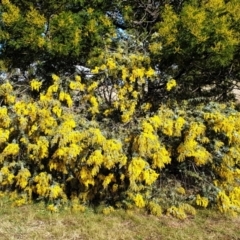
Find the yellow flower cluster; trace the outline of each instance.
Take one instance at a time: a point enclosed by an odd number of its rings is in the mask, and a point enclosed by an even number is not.
[[[30,85],[32,90],[34,90],[39,91],[42,85],[42,82],[38,81],[37,79],[33,79],[32,81],[31,79]]]
[[[105,207],[102,211],[104,215],[108,215],[113,212],[114,212],[114,208],[111,206],[107,207]]]
[[[21,197],[23,198],[20,198],[14,201],[13,205],[15,206],[19,206],[18,207],[23,205],[26,204],[27,204],[27,200],[26,197]]]
[[[220,191],[222,192],[219,192],[217,197],[218,205],[219,210],[224,213],[229,211],[231,206],[231,202],[229,198],[224,191]]]
[[[183,129],[186,122],[183,117],[179,117],[176,119],[175,120],[174,112],[169,109],[160,108],[159,112],[151,117],[149,119],[150,124],[151,123],[154,128],[155,131],[160,130],[165,134],[168,136],[181,136],[182,132]]]
[[[187,218],[187,215],[195,215],[196,213],[196,212],[195,208],[188,204],[184,203],[183,203],[178,206],[180,207],[173,206],[167,209],[167,215],[171,215],[181,220],[183,220]]]
[[[130,180],[133,181],[139,180],[138,179],[140,175],[143,171],[147,163],[142,158],[138,157],[133,157],[128,167],[128,171],[130,176]]]
[[[51,212],[58,212],[58,210],[57,206],[53,204],[49,204],[47,208],[47,210],[49,210]]]
[[[40,196],[46,197],[50,196],[49,195],[50,186],[51,176],[45,172],[40,172],[36,177],[35,175],[34,181],[36,184],[34,191],[35,192]]]
[[[101,165],[104,161],[104,156],[102,154],[101,150],[96,150],[92,153],[91,154],[88,159],[87,162],[88,165],[94,165],[100,167]]]
[[[162,215],[162,209],[160,205],[156,203],[151,201],[151,202],[148,203],[148,206],[147,206],[151,214],[152,214],[159,217],[160,216]]]
[[[144,181],[146,185],[152,185],[157,179],[159,175],[153,169],[149,168],[148,163],[143,159],[139,157],[133,157],[128,167],[128,172],[130,181],[130,185],[133,189],[136,188],[136,182],[142,182]]]
[[[18,144],[14,143],[9,143],[4,149],[2,153],[1,152],[0,160],[0,164],[4,159],[5,157],[10,156],[17,156],[19,152],[20,149]]]
[[[167,215],[169,216],[171,215],[181,220],[183,220],[187,218],[187,216],[184,210],[184,209],[176,207],[177,206],[173,206],[167,209]]]
[[[224,116],[224,115],[217,111],[216,112],[206,113],[204,115],[204,119],[208,121],[209,123],[213,124],[213,130],[216,132],[223,132],[228,137],[229,141],[229,143],[234,143],[239,144],[240,142],[240,138],[238,134],[240,130],[239,120],[240,116],[240,114],[239,113],[228,116]]]
[[[15,177],[13,173],[11,172],[7,166],[5,166],[1,168],[0,173],[0,185],[5,186],[5,185],[9,185],[13,184]]]
[[[123,152],[122,146],[121,142],[114,139],[108,139],[107,141],[106,139],[102,146],[103,148],[105,158],[104,161],[104,166],[108,169],[110,170],[111,169],[117,164],[118,164],[121,166],[125,166],[127,162],[127,158]]]
[[[179,207],[181,209],[187,214],[190,215],[196,215],[196,209],[192,206],[186,203],[181,203]]]
[[[102,184],[105,190],[111,182],[115,179],[114,175],[112,173],[110,174],[104,178],[104,180]]]
[[[239,187],[235,187],[230,191],[229,196],[229,198],[233,206],[238,209],[239,212],[240,210],[240,187],[238,186]]]
[[[218,193],[217,200],[218,207],[221,212],[225,213],[229,213],[235,216],[240,213],[240,199],[240,187],[238,186],[239,187],[235,187],[229,192],[228,196],[225,191],[221,191]]]
[[[11,25],[18,21],[20,17],[20,12],[19,8],[11,3],[10,2],[9,0],[3,0],[2,3],[3,5],[7,6],[8,10],[8,11],[3,13],[2,16],[2,21],[7,25]]]
[[[177,193],[178,193],[182,195],[185,195],[186,193],[185,189],[183,187],[179,187],[176,189]]]
[[[27,12],[26,19],[29,24],[34,24],[35,28],[36,27],[42,28],[46,22],[46,20],[44,16],[45,15],[39,14],[41,13],[37,11],[36,8],[34,8],[31,6],[29,11]]]
[[[79,198],[75,197],[71,199],[71,208],[73,212],[85,212],[86,208],[85,206],[79,203]]]
[[[92,93],[98,86],[98,82],[94,82],[90,84],[87,88],[88,93]]]
[[[174,88],[177,84],[176,85],[176,80],[172,79],[170,79],[167,83],[166,87],[167,91],[173,90],[171,89]]]
[[[177,150],[178,150],[179,155],[177,160],[182,161],[187,157],[193,157],[196,164],[197,165],[203,165],[211,161],[212,157],[212,155],[202,146],[197,142],[196,138],[204,138],[205,133],[205,129],[206,127],[201,123],[192,122],[191,124],[188,132],[183,143],[181,143]]]
[[[108,112],[118,110],[120,110],[121,114],[121,119],[123,123],[127,123],[131,121],[133,117],[137,110],[136,107],[139,102],[139,100],[143,95],[144,91],[146,91],[146,81],[155,79],[156,75],[156,71],[150,66],[150,58],[146,55],[139,52],[138,54],[134,53],[129,53],[125,52],[124,48],[120,47],[113,51],[108,51],[103,54],[102,58],[105,63],[101,65],[95,67],[92,71],[93,74],[97,74],[101,70],[106,73],[109,79],[116,79],[116,76],[121,76],[121,84],[115,80],[111,83],[114,86],[113,91],[114,98],[107,99],[108,103]],[[99,74],[99,80],[102,80],[101,74]],[[147,105],[143,108],[146,109]]]
[[[89,110],[92,114],[92,115],[96,115],[94,114],[99,113],[99,105],[97,100],[96,97],[92,96],[91,96],[89,100],[89,101],[91,104],[91,106]]]
[[[144,208],[146,204],[144,200],[142,195],[140,194],[136,194],[135,198],[134,199],[135,205],[139,208]]]
[[[78,76],[75,78],[78,80],[74,81],[71,81],[69,85],[70,89],[73,90],[84,91],[85,89],[85,84],[82,84],[80,81],[80,77]]]
[[[159,175],[160,174],[157,174],[154,170],[149,168],[150,169],[145,169],[147,170],[143,171],[142,175],[142,179],[144,180],[147,185],[152,185],[157,179]]]
[[[15,99],[16,99],[14,95],[13,88],[11,84],[7,81],[1,85],[0,88],[0,97],[1,95],[4,99],[4,101],[5,103],[10,105],[15,103]]]
[[[199,206],[201,206],[205,208],[207,207],[209,202],[208,199],[209,198],[203,197],[202,197],[198,194],[196,197],[196,204]]]
[[[176,42],[177,40],[178,27],[179,17],[175,11],[174,11],[172,6],[170,5],[165,5],[165,6],[162,12],[162,18],[165,20],[158,25],[158,29],[155,35],[154,33],[152,36],[155,41],[152,42],[154,43],[150,46],[153,53],[156,51],[157,52],[161,51],[163,43],[166,47]],[[159,44],[156,43],[158,36],[161,36],[161,40]]]
[[[28,143],[27,146],[27,152],[29,155],[30,159],[38,161],[40,158],[40,160],[46,158],[44,157],[48,157],[48,151],[49,143],[46,137],[42,137],[41,135],[36,141],[36,143]]]
[[[9,138],[9,134],[10,134],[9,130],[5,130],[1,128],[0,129],[0,144],[7,142]]]
[[[62,197],[63,193],[63,191],[61,187],[57,184],[53,185],[49,188],[49,195],[50,199],[56,199]]]
[[[71,97],[68,93],[61,91],[59,95],[59,100],[62,101],[66,101],[66,102],[68,106],[68,107],[72,107],[73,103],[73,101]]]
[[[16,185],[22,188],[22,189],[26,188],[27,184],[28,186],[28,181],[31,176],[31,174],[27,168],[22,168],[18,173],[15,178],[16,180]]]
[[[11,119],[8,115],[8,111],[6,107],[0,107],[0,128],[8,128],[10,126],[11,120]]]
[[[80,171],[79,175],[79,179],[81,183],[83,183],[86,188],[88,188],[90,184],[91,185],[94,186],[95,184],[95,182],[91,172],[85,165]]]
[[[153,128],[157,129],[162,122],[161,121],[158,117],[152,117],[148,123],[145,119],[142,123],[142,132],[139,136],[135,138],[133,145],[133,150],[138,153],[141,157],[147,158],[151,158],[153,162],[152,167],[155,168],[162,168],[167,164],[171,162],[170,155],[169,153],[161,143],[160,143],[158,135],[157,136]],[[154,124],[150,124],[150,121],[153,123]]]

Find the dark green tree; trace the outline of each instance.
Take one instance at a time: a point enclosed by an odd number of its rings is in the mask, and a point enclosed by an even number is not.
[[[6,69],[9,73],[13,68],[19,68],[24,71],[29,70],[29,66],[34,63],[37,67],[37,76],[45,79],[49,74],[70,75],[74,72],[74,66],[78,64],[92,68],[102,63],[104,53],[117,51],[119,47],[124,48],[127,53],[141,53],[149,58],[152,69],[157,71],[156,81],[150,81],[144,94],[143,101],[151,101],[157,105],[161,102],[170,99],[212,100],[225,101],[232,98],[232,89],[238,87],[239,75],[239,49],[240,29],[239,18],[240,4],[238,0],[232,0],[228,1],[222,0],[193,1],[189,0],[175,1],[166,0],[162,1],[153,0],[111,1],[86,1],[82,0],[76,1],[39,1],[3,0],[0,7],[1,17],[0,41],[1,45],[0,65],[2,70]],[[166,94],[166,83],[172,78],[176,80],[178,86],[171,93]],[[125,35],[119,36],[119,29]]]

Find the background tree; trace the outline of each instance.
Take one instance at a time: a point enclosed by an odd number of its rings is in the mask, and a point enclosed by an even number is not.
[[[106,15],[106,11],[111,9],[112,1],[97,1],[90,4],[86,1],[2,1],[0,9],[1,13],[1,34],[0,41],[2,45],[1,54],[2,67],[5,67],[9,71],[15,68],[19,68],[24,71],[28,69],[31,64],[37,64],[38,76],[43,77],[54,72],[60,74],[72,74],[76,64],[86,64],[87,60],[93,55],[100,54],[104,46],[104,35],[114,35],[113,26],[110,20]]]
[[[38,2],[24,1],[12,1],[4,0],[1,6],[1,28],[0,41],[2,45],[1,54],[1,66],[8,69],[19,68],[25,71],[33,63],[37,64],[38,76],[43,77],[54,72],[64,75],[71,75],[74,71],[74,66],[78,64],[94,68],[98,63],[103,61],[102,57],[104,50],[109,51],[108,46],[113,52],[115,47],[122,44],[116,36],[119,31],[124,32],[125,35],[134,36],[136,47],[128,49],[127,43],[124,47],[126,51],[132,51],[138,46],[151,60],[151,68],[157,71],[158,75],[155,81],[149,82],[146,100],[154,95],[160,102],[174,97],[165,93],[166,82],[171,78],[176,79],[178,86],[174,95],[177,99],[212,99],[224,101],[232,97],[232,89],[238,85],[239,73],[239,4],[237,0],[225,1],[221,0],[197,1],[138,1],[96,1],[90,3],[86,1],[57,1]],[[107,43],[115,38],[114,45]]]
[[[210,1],[133,1],[129,4],[124,1],[124,8],[122,8],[126,21],[127,30],[140,38],[146,52],[150,55],[151,61],[151,66],[159,72],[158,81],[149,83],[149,96],[155,96],[159,99],[167,99],[175,97],[178,99],[189,99],[201,101],[208,99],[223,101],[233,98],[232,89],[238,87],[239,75],[239,19],[238,12],[240,7],[238,1],[208,0]],[[178,86],[177,91],[172,95],[167,95],[165,91],[166,81],[170,78],[177,80]]]

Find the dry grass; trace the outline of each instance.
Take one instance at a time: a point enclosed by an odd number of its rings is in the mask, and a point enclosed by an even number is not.
[[[9,204],[2,201],[0,204],[0,240],[15,240],[19,239],[30,240],[40,240],[44,239],[59,240],[106,240],[110,239],[117,240],[170,240],[174,239],[178,240],[182,239],[186,240],[190,239],[199,240],[213,239],[224,240],[235,240],[240,239],[240,218],[231,218],[209,210],[199,211],[196,217],[182,221],[167,216],[157,217],[151,216],[138,211],[132,212],[127,212],[123,210],[119,210],[107,216],[100,213],[95,213],[89,209],[84,213],[73,213],[67,210],[60,213],[51,213],[47,211],[43,205],[38,205],[24,206],[16,208],[12,208]]]

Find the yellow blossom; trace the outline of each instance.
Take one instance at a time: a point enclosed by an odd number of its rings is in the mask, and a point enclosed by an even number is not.
[[[2,5],[3,4],[8,6],[8,12],[3,12],[2,15],[2,20],[5,25],[9,26],[13,24],[19,20],[20,16],[20,11],[18,7],[12,4],[8,1],[2,1]]]
[[[184,188],[183,187],[179,187],[176,189],[177,193],[184,195],[186,194],[186,192]]]
[[[151,108],[152,105],[149,103],[144,103],[141,107],[142,110],[146,112],[147,111]]]
[[[75,79],[77,82],[81,82],[81,76],[77,75],[76,74]]]
[[[162,210],[161,206],[158,205],[158,204],[151,201],[151,202],[148,203],[148,207],[151,213],[152,214],[159,217],[160,216],[162,215]]]
[[[105,178],[102,184],[105,190],[106,187],[107,189],[107,187],[112,180],[114,179],[114,175],[112,173],[107,176]]]
[[[18,144],[14,143],[9,143],[11,144],[8,144],[5,148],[2,153],[3,156],[16,155],[18,154],[20,149]]]
[[[34,90],[39,91],[42,85],[42,82],[38,81],[37,79],[33,79],[30,83],[31,89]]]
[[[51,204],[49,205],[48,205],[47,209],[52,212],[58,212],[58,210],[57,206],[53,205],[55,204]]]
[[[201,206],[205,208],[208,206],[208,198],[202,197],[198,194],[196,197],[196,204],[199,206]]]
[[[54,82],[56,82],[60,80],[60,79],[57,75],[53,74],[52,73],[52,78]]]
[[[27,203],[27,199],[25,198],[22,198],[15,200],[13,204],[14,206],[18,206],[18,207],[23,205]]]
[[[93,82],[87,89],[88,92],[90,92],[96,89],[98,85],[98,82]]]
[[[21,169],[18,173],[16,177],[17,183],[16,181],[16,185],[21,187],[23,189],[27,186],[29,178],[31,177],[31,174],[27,168],[22,168],[24,169]]]
[[[102,211],[104,215],[108,215],[114,211],[114,208],[111,206],[107,207],[105,207]]]
[[[134,199],[135,205],[140,208],[146,207],[145,206],[145,202],[141,194],[137,194]]]
[[[138,157],[133,157],[131,163],[129,165],[128,169],[130,177],[131,180],[133,181],[137,180],[140,175],[143,171],[146,165],[146,163],[142,158]]]
[[[166,91],[169,91],[177,85],[175,80],[174,79],[170,79],[167,83],[166,89],[168,90]]]
[[[174,135],[177,136],[181,136],[181,132],[183,127],[185,123],[185,121],[182,117],[178,117],[176,121],[175,120],[174,128],[175,126],[175,131]]]
[[[128,69],[124,67],[123,69],[122,67],[122,80],[125,81],[129,74],[129,73]]]
[[[99,166],[103,163],[104,159],[103,155],[102,154],[101,150],[95,150],[90,156],[87,161],[87,164],[90,165],[95,165]]]
[[[145,75],[150,78],[156,76],[156,74],[154,70],[150,67],[148,70],[148,71],[145,72]]]
[[[14,104],[15,103],[16,97],[12,95],[9,95],[5,96],[5,101],[4,99],[5,103],[10,104]]]
[[[10,134],[9,130],[5,130],[1,128],[0,129],[0,144],[7,142],[9,138],[9,134]]]
[[[94,11],[94,9],[90,7],[90,8],[87,9],[87,13],[90,14],[92,14]]]
[[[73,81],[71,81],[69,85],[69,88],[73,90],[76,90],[76,83]]]
[[[65,94],[62,90],[59,95],[59,99],[60,101],[64,101],[65,97]]]
[[[51,186],[49,190],[50,190],[50,198],[55,199],[62,196],[63,192],[62,188],[58,185],[55,185]]]
[[[106,64],[110,70],[112,70],[116,68],[117,67],[116,64],[112,58],[111,58],[107,60],[107,64]]]
[[[167,215],[171,215],[177,218],[183,220],[184,218],[185,220],[187,216],[184,210],[185,209],[174,207],[176,206],[173,206],[167,209]]]
[[[0,107],[0,127],[7,128],[10,126],[11,120],[11,119],[8,115],[8,109],[5,107]],[[1,139],[1,134],[0,137]]]
[[[65,94],[65,96],[64,96],[67,103],[68,107],[72,107],[73,103],[73,101],[70,95],[69,94]]]
[[[52,109],[53,113],[54,113],[58,116],[56,117],[60,117],[62,113],[62,109],[60,107],[56,106],[55,105]]]
[[[99,72],[99,67],[95,67],[91,72],[94,74],[100,73]]]
[[[143,174],[143,179],[147,185],[150,185],[154,183],[157,179],[159,175],[160,174],[157,174],[154,170],[150,169],[145,170],[142,174]]]
[[[228,211],[229,211],[229,210],[231,207],[231,202],[229,198],[224,191],[220,191],[222,192],[219,192],[217,197],[218,207],[220,211],[224,213]]]
[[[137,98],[139,94],[137,91],[134,91],[130,94],[134,97],[132,98]]]

